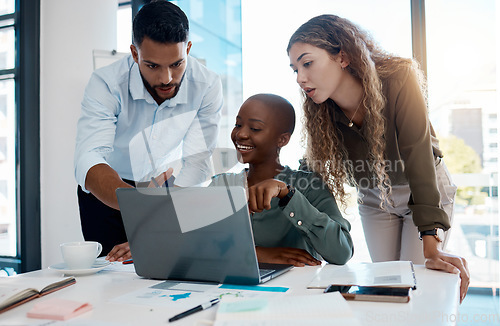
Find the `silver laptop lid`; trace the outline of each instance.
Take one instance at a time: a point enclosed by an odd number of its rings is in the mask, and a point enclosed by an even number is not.
[[[136,271],[138,275],[150,278],[184,280],[239,284],[259,284],[258,266],[245,191],[242,187],[193,187],[189,188],[121,188],[116,191],[120,208]]]

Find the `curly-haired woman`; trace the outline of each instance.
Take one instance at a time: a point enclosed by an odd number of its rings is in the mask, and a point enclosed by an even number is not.
[[[300,27],[291,37],[287,50],[290,60],[290,65],[297,75],[297,82],[303,90],[304,100],[303,104],[307,145],[305,159],[308,168],[320,174],[338,199],[345,205],[346,198],[343,184],[348,183],[358,188],[359,210],[368,247],[373,261],[406,260],[423,263],[429,268],[460,274],[462,279],[461,290],[461,301],[465,296],[470,281],[466,259],[442,251],[439,232],[449,230],[456,187],[452,184],[442,158],[434,132],[428,118],[422,74],[413,60],[394,56],[379,48],[369,35],[350,21],[334,15],[322,15],[311,19]]]

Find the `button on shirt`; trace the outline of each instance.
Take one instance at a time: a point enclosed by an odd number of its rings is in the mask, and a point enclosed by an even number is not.
[[[138,66],[130,55],[106,67],[96,70],[91,77],[84,94],[77,133],[75,157],[75,175],[78,183],[85,192],[85,184],[86,174],[92,166],[103,163],[111,166],[122,178],[137,181],[146,181],[173,166],[176,179],[175,185],[188,186],[198,184],[211,178],[210,156],[216,144],[223,100],[220,78],[192,57],[188,56],[186,70],[179,90],[176,96],[158,105],[144,86]]]

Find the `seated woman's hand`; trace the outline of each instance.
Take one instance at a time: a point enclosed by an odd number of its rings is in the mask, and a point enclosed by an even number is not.
[[[111,251],[107,254],[106,259],[107,260],[111,262],[118,261],[122,261],[127,260],[131,258],[131,254],[129,245],[130,244],[127,242],[117,245],[115,245]]]
[[[275,197],[282,198],[288,193],[288,190],[285,183],[279,180],[271,179],[267,179],[256,184],[248,188],[248,203],[250,212],[261,212],[265,209],[271,209],[271,199]]]
[[[256,249],[257,258],[259,262],[264,263],[290,264],[298,267],[302,267],[306,265],[312,265],[310,266],[320,265],[321,261],[318,260],[309,254],[306,250],[302,249],[294,248],[285,248],[275,247],[271,248],[265,247],[261,247],[257,246]]]

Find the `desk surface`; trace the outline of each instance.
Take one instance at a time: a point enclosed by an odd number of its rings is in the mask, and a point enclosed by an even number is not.
[[[178,308],[166,306],[160,308],[133,304],[121,304],[110,301],[114,298],[156,284],[160,281],[140,278],[135,273],[111,271],[105,270],[93,275],[76,276],[77,284],[32,301],[4,313],[0,315],[0,325],[41,325],[43,320],[26,318],[26,314],[35,303],[52,298],[61,298],[91,303],[94,307],[92,311],[84,314],[71,320],[77,325],[169,325],[167,319],[180,312]],[[363,325],[455,325],[458,310],[459,298],[459,279],[457,275],[429,270],[417,265],[415,269],[417,282],[417,290],[413,291],[412,297],[409,303],[348,302],[354,314]],[[321,290],[306,288],[309,283],[321,267],[310,267],[294,268],[289,272],[264,284],[268,286],[281,286],[290,288],[286,295],[324,295]],[[213,321],[215,317],[216,307],[200,312],[170,324],[174,326],[191,325],[208,325],[200,321]],[[23,278],[54,276],[63,276],[60,272],[46,269],[17,276]]]

